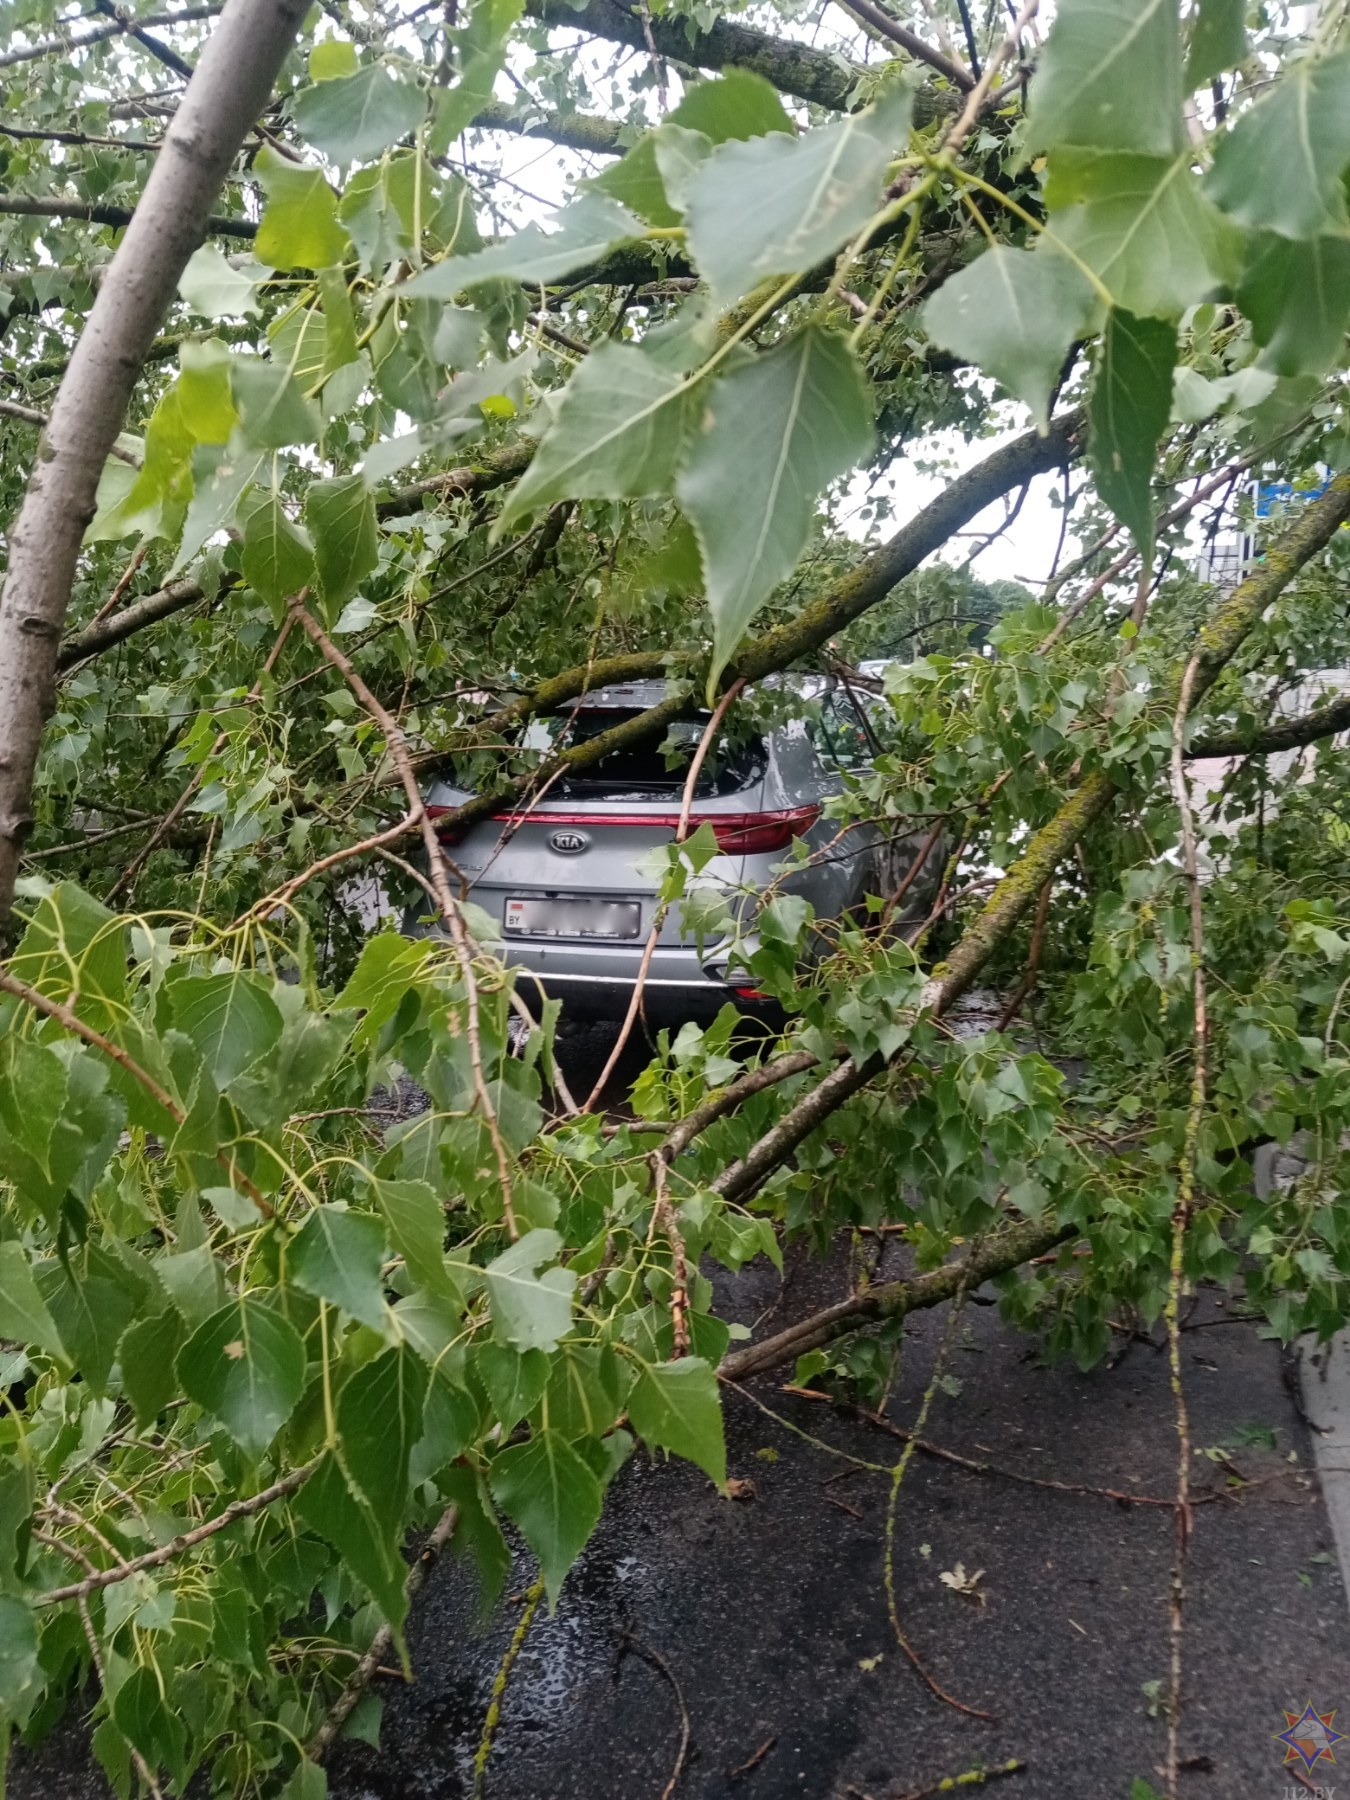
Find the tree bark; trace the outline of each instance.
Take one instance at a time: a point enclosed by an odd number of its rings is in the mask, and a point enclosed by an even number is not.
[[[85,527],[93,515],[98,482],[148,352],[188,260],[202,240],[212,204],[248,130],[263,108],[306,10],[306,0],[229,0],[172,122],[131,223],[103,282],[56,399],[18,519],[11,530],[9,570],[0,602],[0,932],[7,926],[23,843],[31,827],[31,787],[42,731],[52,706],[58,650]]]

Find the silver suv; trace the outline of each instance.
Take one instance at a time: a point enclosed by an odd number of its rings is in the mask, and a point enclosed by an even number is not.
[[[866,894],[888,896],[910,868],[923,836],[859,823],[843,829],[824,815],[825,802],[845,788],[850,771],[864,772],[880,746],[866,700],[832,678],[792,678],[790,691],[803,701],[802,713],[748,737],[732,728],[711,746],[694,791],[689,830],[709,822],[719,851],[697,876],[698,885],[721,888],[740,928],[699,946],[677,903],[663,922],[643,989],[645,1014],[661,1022],[710,1017],[730,999],[752,1013],[763,1003],[743,960],[754,950],[756,901],[771,887],[809,900],[817,919],[830,920],[861,908]],[[502,814],[445,837],[447,850],[469,884],[469,898],[489,914],[501,935],[505,960],[533,976],[519,984],[523,998],[559,997],[573,1019],[619,1019],[625,1016],[659,902],[660,871],[649,854],[674,840],[690,762],[710,717],[693,705],[664,741],[618,752],[554,784],[526,811]],[[664,700],[664,683],[644,682],[595,690],[554,717],[534,721],[525,741],[540,750],[592,737]],[[896,925],[923,916],[934,892],[938,853],[907,891]],[[426,794],[429,812],[442,815],[472,797],[464,789],[439,781]],[[796,839],[803,840],[810,858],[782,872],[785,857]],[[415,933],[429,928],[410,913],[405,929]]]

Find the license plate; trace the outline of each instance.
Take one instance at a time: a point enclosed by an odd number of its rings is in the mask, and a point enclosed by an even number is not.
[[[560,899],[508,898],[505,903],[504,928],[507,935],[526,935],[538,937],[636,939],[641,931],[641,910],[638,902],[613,902],[590,898]]]

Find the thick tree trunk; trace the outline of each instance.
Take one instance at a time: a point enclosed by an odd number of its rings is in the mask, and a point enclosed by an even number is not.
[[[56,399],[20,514],[10,533],[9,571],[0,603],[0,931],[7,925],[20,855],[31,824],[31,787],[42,731],[51,709],[58,649],[84,531],[93,515],[97,485],[152,342],[174,294],[182,270],[202,239],[214,200],[246,133],[263,108],[307,8],[306,0],[229,0],[174,117],[134,216],[102,284]]]

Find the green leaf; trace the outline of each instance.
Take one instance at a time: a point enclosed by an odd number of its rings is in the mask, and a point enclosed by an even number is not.
[[[423,1415],[423,1430],[410,1458],[409,1481],[415,1486],[426,1480],[438,1477],[475,1442],[483,1428],[478,1402],[472,1393],[455,1379],[443,1361],[430,1369]]]
[[[623,1398],[622,1373],[618,1357],[610,1347],[564,1345],[552,1362],[541,1408],[542,1424],[571,1440],[583,1438],[599,1439],[609,1432],[618,1418]]]
[[[1263,348],[1260,364],[1282,376],[1320,374],[1337,362],[1343,350],[1347,318],[1350,314],[1350,239],[1324,236],[1296,243],[1273,233],[1259,233],[1249,241],[1249,260],[1237,291],[1238,304],[1251,323],[1254,337]]]
[[[1168,423],[1177,343],[1176,327],[1155,319],[1137,319],[1126,312],[1112,310],[1099,348],[1089,401],[1089,459],[1101,497],[1132,534],[1146,558],[1151,552],[1153,537],[1152,479],[1157,445]]]
[[[251,451],[239,435],[227,449],[209,445],[198,445],[193,451],[191,463],[193,494],[184,519],[178,550],[167,576],[173,577],[190,563],[214,534],[227,528],[262,467],[265,453]]]
[[[71,881],[58,884],[43,896],[34,910],[8,968],[16,978],[46,995],[70,1004],[81,1019],[96,1026],[115,1025],[125,1015],[127,988],[127,923]]]
[[[351,1572],[369,1589],[386,1620],[396,1632],[401,1628],[407,1609],[405,1586],[407,1570],[397,1550],[402,1536],[402,1519],[379,1520],[351,1489],[335,1456],[329,1453],[296,1497],[296,1512],[314,1530],[334,1546]]]
[[[685,378],[663,367],[636,346],[605,342],[590,352],[564,390],[556,416],[525,473],[512,492],[502,512],[499,530],[528,513],[564,498],[640,498],[667,492],[673,480],[696,400]]]
[[[666,123],[702,133],[715,144],[735,139],[746,140],[769,133],[795,134],[796,129],[781,100],[777,89],[764,77],[751,71],[731,68],[715,79],[700,80],[689,85],[679,105],[666,115]]]
[[[326,375],[355,362],[359,356],[354,311],[346,279],[341,269],[329,268],[320,272],[318,282],[325,332],[322,372]]]
[[[1044,196],[1054,215],[1041,252],[1053,255],[1057,238],[1107,287],[1115,305],[1138,316],[1176,317],[1215,287],[1236,275],[1240,235],[1203,195],[1192,171],[1190,152],[1172,160],[1113,153],[1062,151],[1052,157]]]
[[[409,1459],[413,1448],[423,1435],[427,1377],[426,1366],[412,1350],[398,1345],[362,1367],[347,1381],[337,1400],[337,1420],[343,1467],[354,1490],[389,1531],[397,1532],[407,1499]]]
[[[175,1360],[183,1338],[183,1319],[175,1307],[169,1307],[157,1315],[137,1321],[124,1330],[117,1352],[124,1391],[134,1410],[138,1426],[143,1429],[155,1420],[178,1392]]]
[[[27,1257],[21,1245],[15,1239],[0,1243],[0,1336],[25,1345],[35,1345],[62,1359],[69,1358],[51,1314],[36,1286]]]
[[[261,312],[256,281],[232,266],[223,251],[216,245],[208,244],[200,247],[190,258],[178,283],[179,294],[192,312],[207,319],[240,318]]]
[[[689,444],[675,492],[699,539],[714,630],[712,684],[726,665],[759,606],[792,571],[811,534],[817,498],[824,487],[866,455],[872,443],[872,414],[863,376],[845,340],[814,325],[722,377],[703,402],[699,431]]]
[[[272,449],[315,442],[321,425],[317,411],[306,398],[287,367],[261,357],[238,354],[231,358],[231,385],[243,435],[255,449]]]
[[[291,106],[298,131],[329,160],[340,165],[368,161],[400,139],[415,132],[426,114],[427,98],[422,89],[397,79],[381,62],[373,62],[350,77],[324,80],[299,94]]]
[[[1226,70],[1242,63],[1248,54],[1246,26],[1247,0],[1199,0],[1190,28],[1190,43],[1185,74],[1185,86],[1191,92]]]
[[[308,71],[313,82],[320,82],[343,79],[356,73],[359,65],[356,48],[352,42],[336,38],[324,40],[314,45],[308,56]]]
[[[288,1277],[301,1289],[336,1306],[377,1332],[386,1332],[389,1322],[381,1275],[386,1237],[381,1222],[370,1214],[348,1211],[336,1205],[323,1204],[314,1208],[287,1249]]]
[[[475,1345],[472,1354],[472,1367],[485,1389],[493,1407],[503,1438],[508,1437],[517,1424],[538,1404],[549,1379],[550,1358],[541,1350],[519,1351],[509,1346],[486,1340]]]
[[[1350,50],[1322,59],[1306,57],[1280,74],[1265,97],[1239,116],[1229,132],[1217,144],[1206,187],[1211,199],[1242,224],[1301,240],[1329,233],[1345,235],[1350,228],[1341,176],[1350,158]]]
[[[246,1296],[227,1305],[195,1331],[177,1355],[178,1377],[187,1395],[215,1416],[249,1458],[259,1458],[294,1410],[305,1385],[305,1350],[299,1334],[285,1318],[256,1298]]]
[[[305,498],[305,520],[313,538],[320,586],[327,611],[333,619],[378,563],[378,537],[373,496],[360,474],[312,482]]]
[[[536,1273],[541,1265],[556,1258],[563,1244],[558,1233],[549,1229],[531,1230],[483,1270],[494,1326],[498,1338],[520,1350],[538,1349],[552,1351],[570,1326],[572,1297],[577,1282],[574,1272],[553,1266],[540,1275]]]
[[[455,44],[458,78],[453,86],[439,89],[435,97],[433,124],[427,137],[430,154],[443,156],[451,144],[492,99],[495,80],[505,64],[509,34],[523,12],[523,0],[474,0],[466,25],[449,34]]]
[[[367,939],[352,975],[334,1003],[334,1012],[350,1009],[362,1010],[366,1015],[355,1036],[358,1042],[369,1040],[396,1011],[404,995],[413,984],[434,947],[429,939],[409,940],[389,931]]]
[[[589,187],[601,191],[650,225],[664,228],[679,225],[681,215],[668,200],[662,174],[657,161],[656,132],[649,131],[621,158],[588,183]]]
[[[180,418],[197,442],[224,445],[230,440],[238,420],[230,385],[230,356],[225,345],[215,340],[203,342],[184,342],[179,349],[181,372],[177,382]]]
[[[452,257],[423,271],[404,284],[400,292],[452,301],[463,289],[505,277],[534,284],[558,281],[602,257],[607,251],[642,235],[642,223],[605,195],[587,191],[553,217],[551,232],[532,224],[474,254]]]
[[[590,1466],[566,1440],[555,1432],[538,1432],[524,1445],[508,1447],[492,1460],[489,1478],[494,1499],[517,1526],[537,1558],[551,1602],[555,1608],[563,1581],[593,1531],[601,1510],[604,1489]]]
[[[36,1623],[33,1611],[25,1602],[11,1595],[0,1595],[0,1709],[10,1718],[23,1717],[32,1691],[40,1676]]]
[[[458,1295],[458,1286],[448,1270],[445,1254],[446,1217],[441,1201],[428,1183],[420,1180],[395,1180],[371,1177],[371,1186],[384,1217],[392,1246],[402,1256],[411,1279],[419,1286],[455,1299]]]
[[[316,270],[342,261],[350,241],[337,216],[337,200],[320,170],[295,164],[264,145],[253,164],[268,197],[253,248],[260,262],[277,269],[307,268]]]
[[[1028,148],[1045,149],[1068,145],[1172,157],[1184,149],[1182,68],[1177,0],[1060,0],[1031,88],[1028,128]]]
[[[307,587],[314,579],[315,565],[313,550],[307,536],[287,517],[279,490],[268,487],[253,495],[241,515],[243,528],[242,571],[247,582],[266,600],[280,603]]]
[[[726,1458],[722,1416],[715,1374],[707,1361],[693,1356],[665,1364],[643,1364],[627,1400],[631,1425],[649,1445],[662,1447],[690,1460],[705,1471],[721,1491],[725,1492]]]
[[[86,1246],[82,1268],[76,1258],[60,1269],[46,1286],[45,1297],[61,1341],[91,1389],[100,1396],[105,1390],[120,1337],[134,1315],[137,1304],[119,1278],[121,1272],[109,1256],[92,1246]]]
[[[688,188],[686,216],[689,249],[718,302],[724,305],[771,276],[785,276],[810,269],[841,247],[878,210],[886,167],[905,150],[912,104],[910,89],[897,86],[868,108],[811,131],[800,139],[777,134],[719,145],[701,166]]]
[[[1050,396],[1061,374],[1070,347],[1088,326],[1096,298],[1089,282],[1067,259],[998,245],[944,283],[923,309],[923,323],[931,342],[980,367],[1030,408],[1038,428],[1045,425]]]
[[[244,971],[224,974],[182,977],[171,984],[170,997],[174,1025],[191,1039],[201,1053],[218,1086],[222,1087],[266,1056],[278,1042],[283,1028],[282,1016],[260,977]]]

